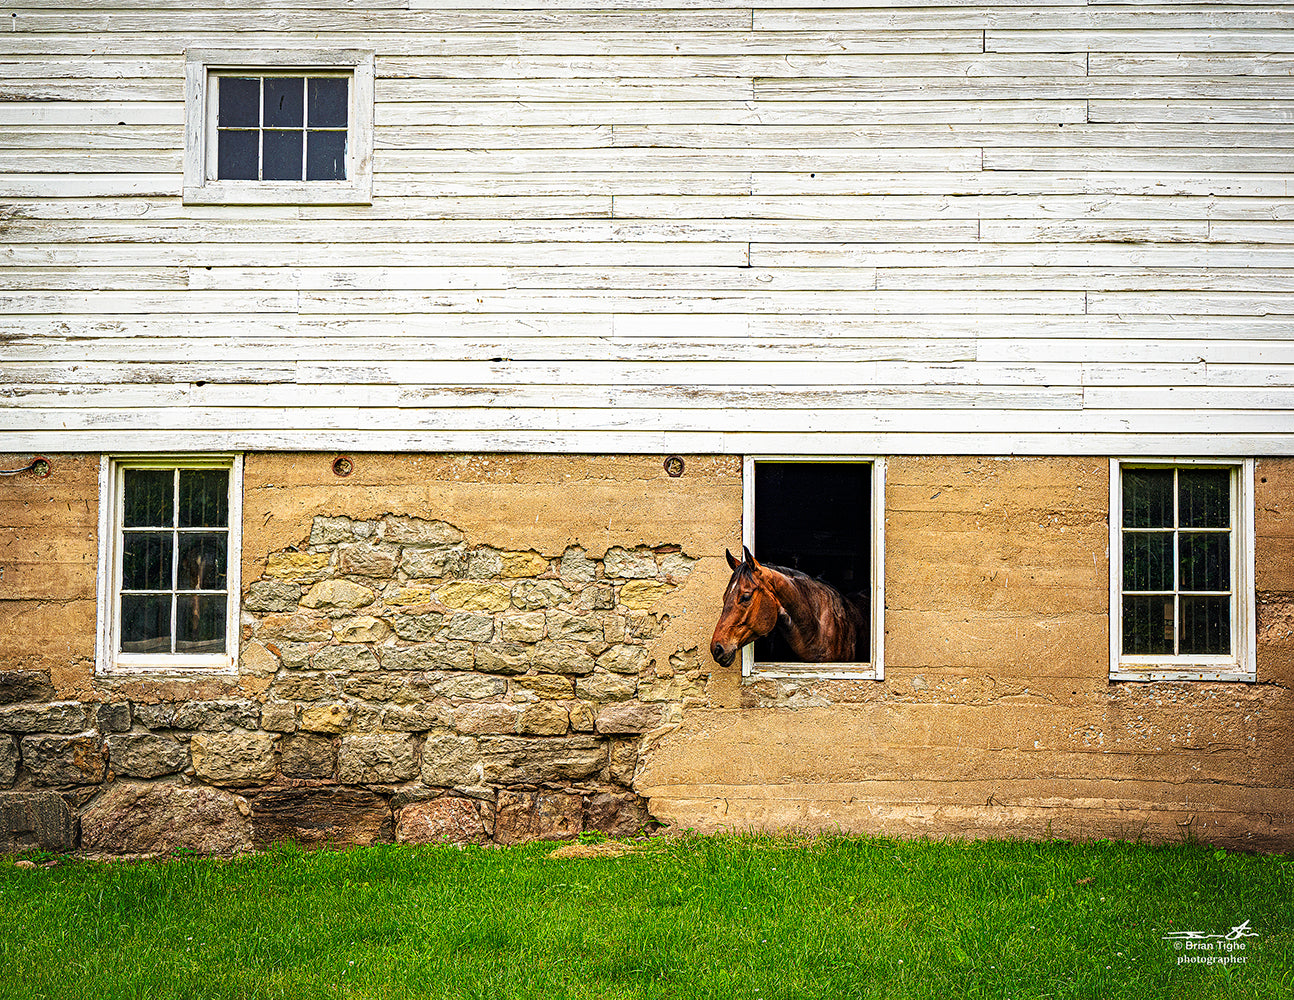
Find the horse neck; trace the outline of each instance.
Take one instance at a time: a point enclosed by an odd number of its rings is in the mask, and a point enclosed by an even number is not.
[[[765,565],[764,570],[769,586],[785,614],[788,625],[788,636],[794,648],[805,642],[813,642],[821,628],[816,607],[805,588],[788,575]],[[796,652],[802,654],[803,650],[797,647]]]

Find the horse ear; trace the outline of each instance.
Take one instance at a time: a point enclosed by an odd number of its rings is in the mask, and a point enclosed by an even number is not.
[[[730,569],[735,570],[739,564],[728,549],[725,549],[725,556]]]
[[[758,570],[762,568],[758,562],[757,562],[747,546],[743,546],[743,558],[746,563],[750,564],[753,569]]]

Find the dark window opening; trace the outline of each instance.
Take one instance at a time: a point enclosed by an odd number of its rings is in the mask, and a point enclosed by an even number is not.
[[[283,181],[345,180],[348,130],[349,80],[344,77],[232,76],[219,76],[216,171],[217,179]]]
[[[867,622],[859,641],[857,662],[871,661],[872,463],[759,462],[755,463],[755,557],[762,562],[795,569],[826,582],[854,601],[863,611]],[[786,643],[775,633],[755,643],[756,662],[788,662],[797,659]]]

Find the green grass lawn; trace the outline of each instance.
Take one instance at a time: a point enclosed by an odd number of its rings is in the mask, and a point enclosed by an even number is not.
[[[550,859],[551,843],[504,849],[387,846],[307,853],[288,847],[238,859],[95,863],[66,860],[51,868],[22,869],[0,861],[0,997],[149,998],[570,998],[1137,997],[1294,997],[1294,858],[1235,854],[1197,846],[1161,848],[1124,844],[906,842],[845,838],[684,837],[652,840],[622,858]],[[1165,935],[1176,930],[1222,935],[1246,921],[1255,936],[1239,939],[1244,949],[1177,951]],[[1178,964],[1187,955],[1245,961]]]

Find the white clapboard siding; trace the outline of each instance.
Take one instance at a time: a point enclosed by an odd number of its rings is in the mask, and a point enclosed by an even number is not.
[[[1270,455],[1294,449],[1294,4],[897,0],[769,0],[568,0],[548,9],[523,0],[196,0],[36,0],[8,12],[0,44],[0,449],[12,451],[270,449],[907,454]],[[357,48],[374,52],[373,204],[185,205],[183,198],[185,48],[241,50]]]

